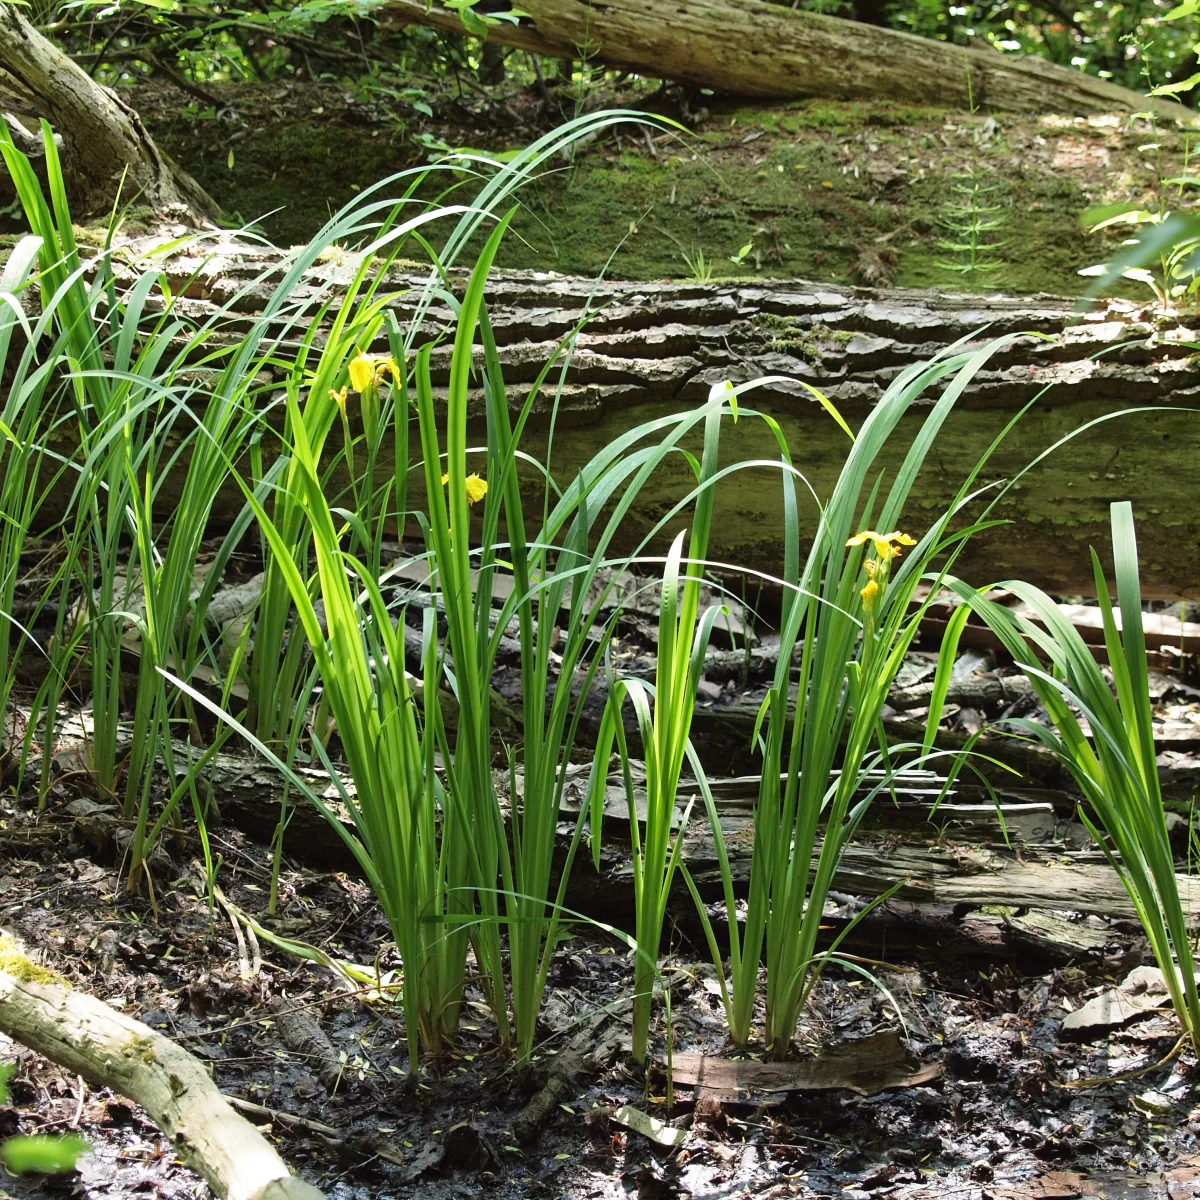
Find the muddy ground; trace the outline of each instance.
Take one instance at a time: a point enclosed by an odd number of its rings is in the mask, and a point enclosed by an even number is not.
[[[1146,947],[1131,922],[1086,920],[1110,935],[1106,949],[1052,967],[1043,959],[988,964],[987,954],[942,956],[935,945],[917,959],[890,958],[879,976],[898,1005],[861,979],[831,970],[797,1034],[800,1055],[893,1031],[905,1035],[911,1067],[932,1066],[938,1078],[868,1096],[838,1088],[696,1105],[694,1089],[678,1085],[667,1109],[661,1005],[648,1083],[627,1059],[630,962],[619,944],[583,927],[559,950],[536,1064],[522,1072],[499,1050],[480,994],[470,996],[459,1043],[410,1080],[399,1013],[346,995],[331,976],[263,946],[261,967],[247,971],[226,915],[209,909],[192,844],[177,841],[156,906],[124,894],[115,863],[92,847],[66,809],[71,797],[65,785],[39,822],[22,796],[6,796],[0,821],[0,921],[67,979],[183,1042],[208,1063],[223,1092],[263,1107],[255,1115],[294,1166],[334,1197],[571,1197],[866,1196],[1062,1197],[1132,1188],[1144,1200],[1163,1191],[1159,1174],[1187,1164],[1196,1149],[1195,1063],[1184,1057],[1130,1081],[1078,1089],[1063,1084],[1150,1066],[1170,1051],[1178,1034],[1172,1018],[1158,1013],[1084,1043],[1065,1041],[1058,1028],[1066,1013],[1146,959]],[[94,1146],[74,1177],[4,1180],[9,1196],[193,1196],[205,1193],[137,1109],[15,1046],[4,1047],[19,1063],[10,1106],[0,1111],[0,1132],[79,1129]],[[371,961],[388,938],[383,917],[361,880],[290,864],[284,877],[279,930],[358,961]],[[712,973],[677,929],[664,972],[673,992],[673,1053],[730,1054]],[[270,853],[232,828],[214,830],[214,850],[223,856],[221,883],[232,902],[260,918],[266,906]],[[517,1140],[516,1117],[580,1034],[589,1049],[602,1043],[601,1061],[568,1084],[535,1139]],[[317,1018],[331,1041],[335,1064],[287,1049],[269,1003],[280,998]],[[630,1103],[686,1131],[670,1150],[615,1122],[613,1110]]]

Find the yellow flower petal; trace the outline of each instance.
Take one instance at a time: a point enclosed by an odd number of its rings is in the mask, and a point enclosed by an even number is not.
[[[879,584],[873,578],[861,589],[860,593],[865,607],[870,608],[879,591]]]
[[[361,351],[349,364],[350,387],[357,392],[361,392],[371,385],[374,378],[374,359]]]
[[[488,486],[486,480],[477,474],[473,473],[465,478],[465,489],[468,503],[473,505],[484,498],[487,494]]]
[[[917,540],[902,532],[896,531],[889,535],[890,540],[897,543],[902,546],[911,547],[917,544]]]
[[[864,544],[867,540],[878,540],[880,535],[872,530],[866,530],[850,538],[845,545],[849,548]]]
[[[876,571],[880,565],[876,559],[868,559],[863,562],[863,569],[866,573],[869,579],[874,579]]]
[[[329,397],[337,404],[342,414],[345,415],[347,403],[347,389],[344,385],[340,390],[329,390]]]
[[[449,477],[448,473],[443,473],[441,480],[442,485],[445,486],[449,481]]]

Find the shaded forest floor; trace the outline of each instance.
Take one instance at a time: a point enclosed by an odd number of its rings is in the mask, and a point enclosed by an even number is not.
[[[558,948],[535,1066],[523,1072],[500,1050],[481,993],[469,988],[460,1039],[409,1083],[400,1014],[347,993],[326,973],[237,936],[220,905],[210,913],[194,842],[180,835],[157,861],[156,904],[125,894],[112,844],[88,819],[95,809],[67,778],[54,788],[47,817],[34,819],[31,798],[9,794],[0,806],[0,920],[69,980],[170,1035],[208,1062],[223,1092],[239,1098],[297,1168],[335,1197],[621,1197],[818,1196],[1046,1200],[1084,1195],[1189,1197],[1200,1115],[1194,1096],[1195,1064],[1185,1058],[1128,1081],[1077,1089],[1070,1082],[1149,1067],[1170,1051],[1178,1032],[1173,1020],[1159,1011],[1081,1043],[1064,1039],[1062,1018],[1149,957],[1134,921],[1088,917],[1095,948],[1072,957],[1003,953],[977,932],[997,923],[994,910],[942,914],[957,929],[952,950],[934,939],[921,951],[894,953],[879,944],[881,990],[831,968],[797,1031],[800,1050],[848,1055],[850,1065],[828,1089],[706,1097],[679,1082],[667,1108],[666,1028],[660,1003],[648,1082],[628,1062],[631,964],[620,944],[584,926]],[[9,1196],[193,1196],[204,1192],[138,1110],[109,1093],[96,1093],[38,1057],[5,1045],[20,1061],[9,1108],[0,1110],[2,1132],[79,1129],[94,1145],[75,1178],[5,1181]],[[270,851],[227,824],[211,831],[228,899],[278,932],[361,962],[372,962],[388,938],[383,916],[360,879],[289,862],[282,878],[280,919],[265,918]],[[680,1080],[688,1053],[730,1056],[715,979],[684,927],[675,927],[663,974],[672,992],[672,1057]],[[918,1085],[855,1093],[866,1063],[894,1046],[901,1055],[895,1082],[916,1076]],[[625,1104],[666,1122],[670,1148],[629,1128]],[[537,1126],[519,1133],[526,1106],[551,1077],[560,1081]],[[299,1013],[321,1025],[315,1040],[298,1039],[288,1023]]]

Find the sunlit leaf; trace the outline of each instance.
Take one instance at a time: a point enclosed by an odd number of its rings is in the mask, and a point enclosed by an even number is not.
[[[1193,15],[1200,11],[1200,0],[1183,0],[1185,1],[1160,18],[1165,21],[1170,21],[1182,19]]]
[[[1194,89],[1200,82],[1200,71],[1183,80],[1154,87],[1149,94],[1155,96],[1172,96]]]
[[[12,1137],[0,1147],[5,1167],[11,1172],[18,1174],[33,1172],[48,1174],[60,1173],[73,1170],[79,1157],[89,1149],[89,1144],[81,1138],[73,1135],[58,1137],[40,1135]]]

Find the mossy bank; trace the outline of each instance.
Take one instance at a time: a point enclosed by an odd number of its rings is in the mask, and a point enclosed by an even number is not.
[[[523,194],[524,208],[501,254],[502,265],[634,279],[684,278],[695,273],[741,278],[790,276],[881,285],[984,288],[1019,293],[1080,291],[1079,269],[1102,260],[1110,245],[1082,230],[1079,215],[1093,203],[1152,197],[1157,179],[1151,159],[1137,150],[1147,133],[1116,118],[991,118],[908,107],[810,101],[771,106],[715,105],[684,135],[669,132],[653,137],[631,125],[563,161]],[[436,144],[504,151],[528,139],[443,123],[432,130],[368,109],[333,87],[278,94],[245,85],[229,89],[227,107],[208,111],[136,97],[156,138],[241,221],[259,220],[266,234],[281,245],[302,242],[365,185],[436,155]],[[947,269],[946,205],[973,167],[1004,212],[994,271],[971,278]]]

